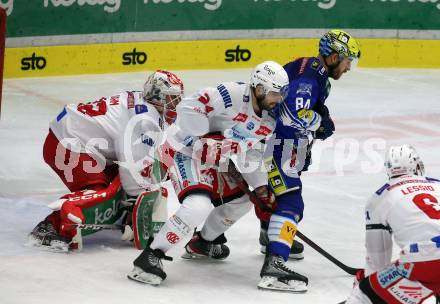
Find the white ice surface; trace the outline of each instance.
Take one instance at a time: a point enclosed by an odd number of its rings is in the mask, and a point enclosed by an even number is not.
[[[351,289],[352,278],[306,245],[305,260],[290,264],[298,272],[307,276],[310,281],[308,293],[300,295],[256,290],[263,258],[259,253],[258,238],[259,225],[252,211],[227,232],[231,254],[227,260],[218,263],[186,261],[180,258],[186,239],[169,252],[175,261],[164,263],[168,277],[162,286],[153,287],[129,281],[126,277],[134,259],[140,252],[119,240],[119,233],[104,232],[85,238],[85,248],[81,253],[59,254],[38,251],[24,246],[27,233],[49,213],[48,203],[65,193],[66,189],[42,159],[42,145],[47,133],[49,123],[62,109],[63,104],[90,101],[125,90],[142,89],[145,73],[6,80],[4,86],[0,133],[0,303],[58,303],[62,304],[109,303],[254,303],[336,303],[346,298]],[[337,133],[326,142],[316,144],[313,151],[315,164],[303,176],[305,208],[305,217],[300,226],[301,231],[347,265],[361,268],[364,254],[363,206],[367,197],[385,182],[384,172],[380,170],[383,152],[390,144],[411,143],[417,147],[430,176],[440,177],[440,70],[366,69],[358,69],[333,82],[332,92],[327,102],[336,123]],[[187,93],[223,81],[248,80],[249,70],[217,70],[213,71],[176,71],[184,79]],[[170,203],[170,214],[179,206],[174,195]],[[374,168],[375,160],[379,167]]]

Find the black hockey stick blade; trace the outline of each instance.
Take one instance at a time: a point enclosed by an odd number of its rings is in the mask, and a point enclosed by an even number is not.
[[[322,255],[339,267],[346,272],[351,275],[356,275],[356,273],[360,270],[362,269],[358,268],[354,268],[346,265],[331,255],[311,240],[298,230],[297,229],[296,235],[302,240]]]

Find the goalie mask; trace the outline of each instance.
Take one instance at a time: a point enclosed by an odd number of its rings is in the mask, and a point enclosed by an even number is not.
[[[144,100],[155,106],[157,110],[161,113],[165,121],[170,124],[176,119],[176,107],[183,97],[184,89],[183,83],[179,77],[173,73],[162,70],[157,70],[156,72],[149,76],[144,85]]]
[[[391,178],[396,177],[402,175],[424,175],[424,165],[417,152],[413,146],[407,145],[402,145],[400,146],[393,146],[389,149],[387,154],[385,158],[385,166],[388,177]]]

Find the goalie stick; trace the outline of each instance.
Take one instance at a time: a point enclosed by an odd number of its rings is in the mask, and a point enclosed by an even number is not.
[[[331,255],[314,242],[311,240],[298,230],[297,229],[296,235],[297,233],[298,237],[319,253],[325,257],[347,273],[351,275],[356,275],[357,271],[362,270],[359,268],[354,268],[346,265]],[[240,174],[236,169],[234,165],[230,163],[228,173],[235,181],[241,190],[243,191],[251,197],[258,203],[259,207],[263,210],[267,210],[267,206],[263,205],[259,198],[255,194],[249,190],[247,186],[243,184],[243,180]]]
[[[90,230],[98,231],[103,230],[122,230],[124,226],[125,225],[117,224],[69,224],[72,226],[79,229]]]

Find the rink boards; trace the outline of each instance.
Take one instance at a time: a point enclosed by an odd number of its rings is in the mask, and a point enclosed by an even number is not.
[[[317,54],[318,39],[266,39],[244,40],[208,40],[114,43],[50,46],[18,47],[6,49],[4,77],[9,78],[34,77],[87,74],[131,72],[161,69],[179,70],[208,69],[249,68],[265,60],[274,60],[281,63],[285,63],[295,58]],[[440,40],[388,39],[359,39],[362,52],[360,67],[440,68],[440,58],[434,55],[440,53]]]

